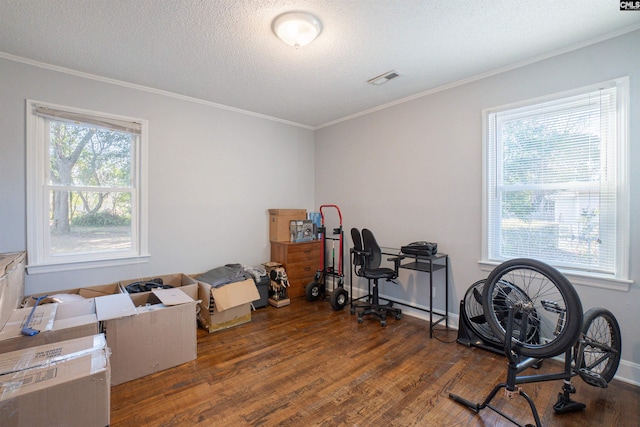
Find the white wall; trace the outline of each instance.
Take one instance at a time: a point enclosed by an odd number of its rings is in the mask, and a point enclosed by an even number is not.
[[[321,129],[316,131],[316,177],[315,184],[316,204],[334,202],[341,207],[347,232],[351,227],[371,228],[381,246],[396,246],[416,240],[431,240],[439,243],[440,250],[450,255],[451,296],[449,306],[455,322],[464,293],[473,282],[487,277],[488,273],[480,270],[482,218],[482,109],[584,86],[627,75],[631,83],[630,157],[631,197],[630,261],[633,283],[629,293],[576,285],[584,310],[598,305],[610,309],[620,321],[623,337],[623,362],[617,374],[629,381],[640,384],[640,266],[637,261],[640,253],[640,167],[640,59],[637,48],[640,43],[640,31],[627,35],[384,109]],[[418,283],[426,278],[402,271],[400,287],[386,285],[383,292],[409,301],[426,301],[426,294]],[[443,301],[434,307],[444,307]]]
[[[181,272],[198,273],[227,263],[258,264],[269,260],[268,208],[296,208],[313,209],[314,155],[314,135],[312,130],[173,97],[72,75],[0,58],[0,252],[26,251],[26,198],[25,98],[149,120],[149,244],[151,259],[149,263],[116,268],[84,270],[63,273],[26,275],[26,293],[34,293],[106,283],[127,279]]]
[[[623,334],[623,361],[618,375],[640,385],[640,288],[640,266],[636,263],[640,252],[640,168],[640,127],[639,123],[640,95],[640,31],[625,36],[317,130],[315,134],[310,130],[172,97],[49,70],[0,58],[0,252],[26,250],[25,193],[26,175],[25,144],[25,98],[150,120],[149,225],[151,261],[147,264],[116,268],[27,276],[27,294],[165,273],[200,271],[230,262],[256,264],[269,259],[267,208],[304,208],[315,211],[320,204],[336,204],[341,207],[346,233],[352,226],[371,228],[382,245],[395,246],[417,239],[436,241],[451,258],[451,295],[449,309],[457,319],[458,303],[471,283],[488,275],[478,267],[481,250],[481,109],[539,96],[627,75],[631,82],[631,244],[630,257],[632,285],[629,293],[577,286],[585,309],[599,305],[611,309],[620,321]],[[400,289],[389,291],[409,300],[424,300],[425,294],[420,282],[426,278],[402,272]]]

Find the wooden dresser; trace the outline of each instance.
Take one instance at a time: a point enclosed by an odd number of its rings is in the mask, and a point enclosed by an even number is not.
[[[271,261],[282,263],[286,271],[290,286],[288,290],[288,297],[293,298],[301,296],[305,296],[305,291],[307,284],[313,280],[316,273],[320,266],[320,256],[322,249],[322,240],[313,240],[315,241],[295,243],[285,241],[279,242],[271,241]]]

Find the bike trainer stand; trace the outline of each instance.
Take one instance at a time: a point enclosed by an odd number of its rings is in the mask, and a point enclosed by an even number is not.
[[[522,396],[528,403],[535,421],[535,427],[542,427],[539,415],[534,402],[518,385],[532,382],[564,379],[563,392],[558,395],[558,402],[553,406],[557,413],[563,413],[584,409],[586,405],[574,401],[569,398],[570,393],[575,393],[575,388],[571,384],[571,349],[565,353],[565,369],[563,373],[547,374],[540,374],[517,377],[518,373],[541,362],[541,359],[531,358],[526,358],[519,362],[520,356],[512,350],[512,338],[514,314],[511,306],[508,311],[507,328],[505,335],[504,353],[508,360],[507,382],[496,385],[482,403],[475,403],[450,392],[449,397],[471,409],[476,413],[485,408],[490,409],[519,427],[534,427],[530,424],[522,425],[509,416],[490,404],[500,389],[505,388],[505,394],[507,398]],[[522,324],[527,324],[525,318]]]

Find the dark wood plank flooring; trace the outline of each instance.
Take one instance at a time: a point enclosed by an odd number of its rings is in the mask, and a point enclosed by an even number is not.
[[[384,329],[372,317],[359,324],[349,310],[334,312],[327,301],[310,302],[298,297],[290,306],[279,308],[267,307],[254,311],[250,323],[210,334],[198,328],[198,357],[195,361],[111,388],[111,426],[418,426],[510,426],[514,425],[487,408],[476,414],[448,397],[450,391],[475,402],[482,402],[494,385],[506,381],[506,358],[492,352],[455,343],[456,331],[437,331],[437,339],[429,339],[427,322],[407,316],[400,320],[390,319]],[[535,402],[544,426],[580,427],[595,426],[638,426],[640,421],[640,388],[615,380],[605,389],[590,387],[577,377],[571,381],[578,390],[573,399],[587,404],[585,411],[556,415],[552,409],[563,381],[541,382],[523,385],[523,389]],[[521,397],[507,399],[501,391],[493,400],[492,404],[523,424],[534,422],[529,407]],[[560,370],[560,364],[547,359],[538,372],[554,372]]]

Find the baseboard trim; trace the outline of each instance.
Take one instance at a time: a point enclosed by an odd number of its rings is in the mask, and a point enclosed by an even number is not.
[[[614,379],[627,383],[631,385],[640,387],[640,364],[625,360],[621,360],[620,364]],[[429,313],[407,306],[402,306],[402,314],[423,320],[429,321]],[[457,331],[459,324],[459,314],[449,313],[449,328]],[[365,292],[361,289],[354,287],[353,292],[359,297],[364,296]],[[388,297],[400,303],[409,305],[416,304],[410,302],[401,300],[396,297]],[[557,360],[564,361],[564,357],[563,356],[556,358]],[[381,300],[387,298],[385,295],[380,295]],[[420,305],[421,308],[428,309],[428,306],[423,307]],[[444,327],[442,322],[438,327]]]

